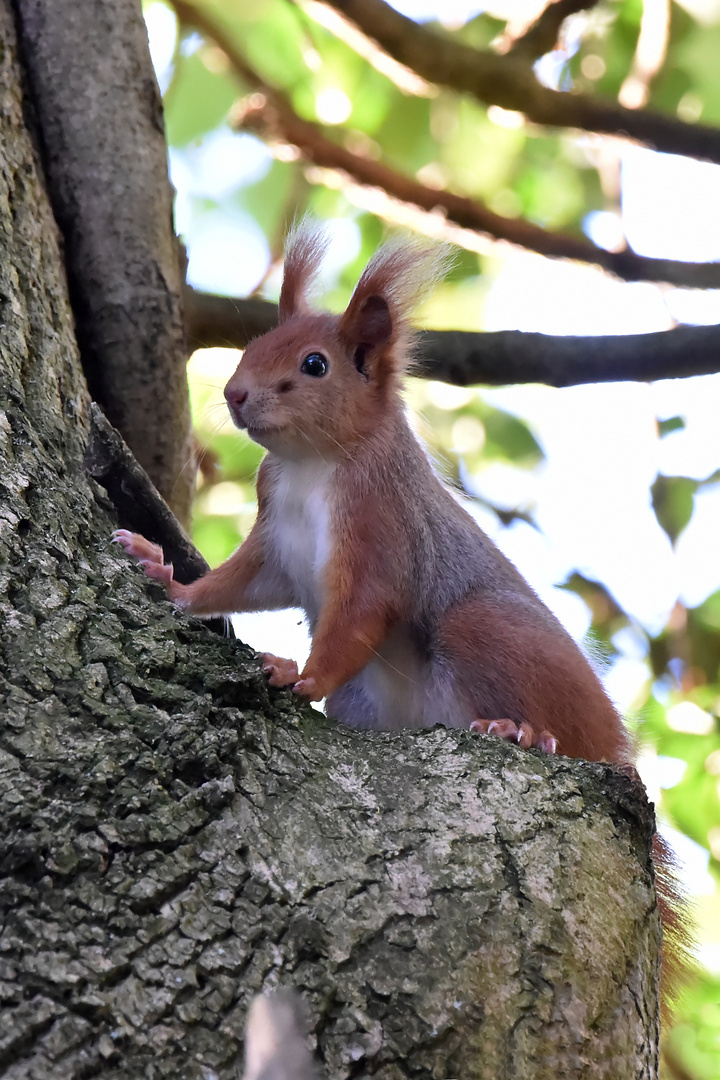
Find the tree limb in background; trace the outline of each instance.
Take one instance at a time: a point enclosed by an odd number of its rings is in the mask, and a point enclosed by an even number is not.
[[[187,525],[194,486],[194,471],[184,468],[191,455],[189,407],[178,260],[172,224],[172,192],[168,178],[161,102],[149,54],[147,35],[137,0],[96,0],[92,3],[58,4],[50,0],[17,0],[18,22],[54,214],[63,236],[67,271],[79,346],[90,390],[177,515]]]
[[[252,339],[265,333],[277,325],[277,305],[259,298],[235,299],[199,292],[187,286],[185,292],[186,332],[190,349],[219,347],[244,348]]]
[[[558,336],[516,331],[483,333],[427,331],[420,335],[419,360],[415,373],[427,378],[437,379],[463,386],[478,383],[501,385],[512,383],[539,383],[559,387],[597,382],[628,381],[648,381],[716,373],[720,368],[720,326],[682,326],[671,330],[644,334],[589,336]]]
[[[349,19],[396,60],[414,70],[424,79],[474,96],[483,102],[523,113],[531,121],[545,125],[576,128],[593,132],[632,138],[658,150],[720,163],[720,130],[706,126],[689,124],[659,113],[625,108],[615,103],[549,89],[538,82],[531,68],[521,55],[500,55],[489,50],[479,50],[419,24],[397,12],[382,0],[324,0]]]
[[[279,93],[275,92],[267,99],[264,93],[252,95],[235,113],[235,122],[245,130],[250,129],[267,139],[274,137],[297,147],[306,160],[322,167],[340,171],[360,184],[379,188],[394,198],[430,213],[441,211],[449,221],[465,229],[486,234],[549,257],[573,259],[597,265],[626,281],[647,280],[700,288],[720,288],[720,263],[697,263],[647,258],[628,250],[616,252],[601,248],[585,238],[546,230],[529,222],[499,215],[477,200],[451,192],[428,187],[374,159],[353,152],[325,136],[320,126],[299,117]]]
[[[720,369],[720,325],[706,326],[682,326],[671,330],[644,334],[587,336],[558,336],[518,331],[480,332],[426,330],[418,334],[417,361],[413,367],[413,375],[463,386],[478,384],[493,385],[540,383],[557,387],[609,381],[645,381],[717,373]],[[208,295],[188,289],[186,300],[187,333],[192,348],[227,346],[243,348],[250,339],[277,326],[277,306],[256,298],[240,300]]]
[[[506,55],[511,53],[530,62],[537,60],[556,46],[562,25],[569,16],[596,6],[598,0],[550,0],[547,6],[530,26],[522,34],[512,41],[506,51]]]
[[[194,27],[223,50],[239,78],[256,92],[235,109],[235,123],[244,129],[251,129],[265,138],[274,138],[297,147],[305,159],[315,165],[341,172],[362,185],[379,188],[390,196],[427,212],[442,212],[451,223],[475,232],[480,232],[550,257],[568,258],[599,265],[625,281],[648,280],[701,288],[720,287],[720,263],[695,263],[645,258],[631,251],[611,252],[599,247],[583,237],[551,232],[529,222],[499,215],[477,200],[450,192],[428,187],[380,162],[349,150],[326,136],[321,126],[298,117],[285,94],[268,84],[252,66],[220,25],[185,0],[174,0],[174,7],[182,23]]]

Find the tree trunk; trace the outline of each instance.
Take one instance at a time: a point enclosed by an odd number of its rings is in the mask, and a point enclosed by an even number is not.
[[[187,353],[183,325],[178,247],[172,228],[172,190],[169,184],[161,98],[153,70],[139,0],[15,0],[27,85],[37,126],[37,137],[54,212],[62,237],[66,269],[83,367],[92,395],[127,441],[156,486],[184,524],[188,525],[195,475],[186,374]]]
[[[173,611],[160,590],[108,542],[114,519],[107,493],[83,471],[91,418],[55,225],[24,120],[12,20],[1,4],[0,185],[0,783],[0,1074],[8,1080],[237,1078],[247,1002],[263,986],[295,986],[307,1000],[320,1055],[331,1080],[370,1075],[382,1078],[650,1078],[656,1076],[658,922],[649,856],[653,817],[638,787],[618,769],[520,751],[487,738],[439,728],[425,733],[360,733],[338,728],[284,693],[270,692],[250,650]]]

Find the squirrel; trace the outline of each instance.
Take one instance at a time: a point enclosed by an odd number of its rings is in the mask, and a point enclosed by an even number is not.
[[[137,535],[118,529],[113,538],[140,561],[149,576],[164,583],[173,603],[197,616],[301,606],[313,636],[310,654],[301,673],[293,661],[263,653],[263,668],[273,686],[289,686],[304,700],[326,699],[327,715],[356,728],[384,730],[440,724],[491,734],[529,748],[631,767],[631,746],[618,712],[584,653],[515,568],[438,478],[405,416],[400,386],[412,345],[411,310],[444,271],[445,250],[406,241],[391,242],[379,250],[363,272],[346,310],[337,316],[311,308],[309,294],[327,242],[318,226],[305,222],[292,232],[287,248],[277,327],[249,343],[224,392],[233,422],[267,450],[257,476],[258,517],[247,539],[225,563],[188,585],[176,582],[160,548]],[[681,937],[671,855],[656,833],[654,852],[666,938]],[[670,955],[680,956],[683,948],[671,942]]]

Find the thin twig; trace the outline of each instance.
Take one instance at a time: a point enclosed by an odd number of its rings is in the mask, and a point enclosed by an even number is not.
[[[562,25],[569,16],[583,10],[587,10],[595,6],[599,0],[550,0],[547,6],[523,34],[515,39],[506,50],[506,55],[513,54],[531,62],[546,54],[556,46]]]
[[[720,288],[720,263],[697,263],[647,258],[628,250],[607,251],[581,236],[549,231],[526,221],[499,215],[477,200],[451,192],[428,187],[380,162],[349,150],[326,136],[320,126],[297,116],[290,107],[275,94],[271,102],[260,95],[253,95],[234,116],[239,127],[252,130],[266,138],[275,138],[297,147],[306,161],[322,167],[339,171],[361,184],[379,188],[394,198],[430,213],[441,212],[451,222],[465,229],[486,234],[549,257],[573,259],[597,265],[627,281],[646,280],[702,288]]]

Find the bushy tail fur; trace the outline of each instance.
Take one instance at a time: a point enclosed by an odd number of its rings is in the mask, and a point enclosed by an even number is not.
[[[693,964],[693,919],[690,905],[680,886],[676,857],[672,849],[657,831],[653,838],[652,855],[658,904],[663,930],[661,988],[663,1021],[672,1020],[673,1004],[684,985],[688,982]]]

